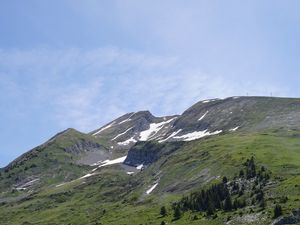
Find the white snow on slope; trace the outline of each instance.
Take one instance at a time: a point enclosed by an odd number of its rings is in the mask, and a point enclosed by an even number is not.
[[[127,156],[127,155],[113,160],[106,160],[101,164],[98,166],[98,168],[110,165],[122,163],[124,162]]]
[[[123,146],[128,145],[132,142],[134,142],[134,143],[138,141],[133,138],[135,137],[131,137],[131,138],[122,142],[118,142],[118,145],[125,145]]]
[[[190,141],[194,140],[199,139],[206,136],[214,135],[218,134],[222,132],[222,130],[220,130],[210,133],[209,131],[205,130],[201,131],[197,131],[190,133],[180,136],[173,137],[176,139],[183,139],[183,141]]]
[[[31,186],[36,182],[40,180],[39,178],[32,180],[26,183],[21,185],[16,188],[18,190],[25,190],[29,187]]]
[[[210,99],[202,101],[202,103],[207,103],[219,100],[218,98],[214,99]]]
[[[127,156],[124,156],[116,159],[110,160],[109,159],[99,163],[101,164],[96,168],[91,171],[94,172],[98,168],[111,165],[115,164],[122,163],[124,162]],[[85,175],[81,177],[75,180],[80,180],[85,178],[93,176],[99,173],[89,173]],[[55,186],[58,187],[66,184],[68,183],[63,183],[61,184]],[[69,183],[75,181],[74,179],[73,181],[67,182]]]
[[[150,128],[147,130],[142,131],[140,134],[140,139],[138,140],[142,141],[146,141],[155,135],[158,131],[162,129],[164,125],[169,123],[173,120],[177,118],[175,117],[167,121],[165,121],[158,123],[152,123],[150,124]]]
[[[199,121],[200,121],[206,116],[209,111],[208,111],[202,115],[198,120]]]
[[[143,168],[143,164],[139,165],[136,167],[136,169],[141,170]]]
[[[32,180],[22,185],[24,187],[30,186],[34,183],[40,180],[39,178]]]
[[[59,187],[64,185],[68,183],[62,183],[55,186],[58,187]]]
[[[119,125],[129,121],[131,121],[131,117],[136,113],[132,113],[128,118],[120,122],[119,121]]]
[[[98,168],[103,167],[110,165],[122,163],[124,162],[127,156],[128,155],[118,158],[114,159],[115,160],[110,160],[108,159],[104,161],[100,161],[96,163],[91,165],[92,166],[99,166],[95,168],[91,171],[93,172],[97,170]]]
[[[124,132],[119,134],[112,139],[112,141],[115,140],[121,136],[125,134],[134,127],[131,127],[125,131]]]
[[[119,125],[120,125],[127,122],[132,121],[130,120],[132,119],[128,118],[124,120],[120,122],[119,121]]]
[[[103,164],[109,161],[109,159],[103,161],[99,161],[95,163],[91,164],[91,166],[97,166],[101,164]]]
[[[15,189],[19,191],[28,190],[26,188],[18,187]]]
[[[102,128],[98,131],[93,134],[94,135],[96,135],[109,128],[114,124],[114,123],[115,122],[111,123],[106,126]]]
[[[154,184],[151,188],[146,191],[147,196],[148,195],[157,187],[158,183]]]
[[[240,127],[238,126],[236,127],[228,130],[231,131],[235,131]]]
[[[165,142],[166,141],[175,136],[182,131],[182,129],[178,129],[180,130],[174,132],[168,137],[164,139],[159,141],[159,143]]]
[[[100,162],[100,165],[96,168],[91,171],[94,172],[98,168],[110,165],[122,163],[124,162],[127,156],[125,156],[112,160],[106,160],[102,162]],[[93,176],[99,173],[89,173],[75,180],[65,183],[62,183],[55,186],[58,187],[59,187],[68,183],[74,182],[74,181],[83,179],[89,177]]]
[[[87,174],[77,179],[83,179],[94,175],[96,174],[89,174],[91,173]]]

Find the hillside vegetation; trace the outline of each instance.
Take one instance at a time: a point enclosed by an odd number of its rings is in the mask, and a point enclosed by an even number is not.
[[[289,221],[295,224],[300,222],[300,192],[300,129],[298,100],[288,99],[267,99],[267,112],[260,99],[254,104],[252,98],[243,100],[239,99],[219,100],[197,104],[178,117],[162,118],[157,119],[146,114],[148,119],[143,120],[144,111],[135,118],[146,127],[137,129],[136,132],[144,132],[156,126],[155,135],[144,141],[138,141],[119,148],[110,148],[110,144],[118,145],[114,140],[110,143],[107,134],[113,139],[118,129],[121,135],[127,129],[126,120],[133,124],[132,114],[126,114],[111,127],[99,129],[89,134],[84,134],[71,129],[57,135],[44,144],[26,153],[1,170],[0,185],[0,217],[1,225],[52,225],[56,224],[77,225],[101,225],[111,224],[116,225],[183,224],[206,224],[210,225],[233,224],[253,224],[264,225],[274,223],[274,225],[285,224]],[[180,127],[183,135],[207,129],[213,131],[222,129],[221,133],[204,136],[195,140],[189,141],[173,138]],[[229,103],[236,108],[241,107],[250,111],[249,101],[256,106],[244,117],[235,112],[224,122],[220,116],[225,114]],[[201,107],[217,107],[213,120],[212,115],[198,119],[208,108]],[[197,122],[183,124],[188,115],[192,113]],[[100,161],[91,165],[90,156]],[[124,163],[117,158],[126,154]],[[290,115],[283,120],[278,120],[285,115]],[[272,104],[277,109],[269,110]],[[239,129],[228,129],[238,125]],[[171,136],[169,141],[161,141]]]

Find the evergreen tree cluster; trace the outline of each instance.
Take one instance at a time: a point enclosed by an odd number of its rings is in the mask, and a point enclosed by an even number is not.
[[[246,168],[246,179],[250,179],[256,177],[256,168],[254,160],[254,158],[252,155],[251,159],[247,159],[247,160],[244,164]]]
[[[234,209],[232,201],[231,196],[226,183],[222,183],[218,184],[212,185],[209,189],[200,191],[201,192],[196,192],[192,193],[188,196],[183,197],[180,202],[176,204],[173,208],[177,211],[177,215],[179,210],[182,212],[190,210],[195,211],[201,212],[205,212],[209,215],[213,215],[216,210],[230,211]],[[239,204],[235,203],[235,207],[240,206]]]
[[[241,179],[234,178],[234,181],[229,181],[227,177],[223,177],[222,182],[218,184],[215,184],[206,190],[203,190],[192,193],[189,195],[184,197],[178,202],[173,204],[174,215],[174,219],[179,219],[184,212],[190,210],[197,212],[205,212],[209,216],[214,214],[218,210],[229,211],[236,210],[239,208],[243,208],[247,205],[246,200],[247,196],[253,199],[249,204],[254,205],[258,204],[261,208],[265,208],[265,202],[263,188],[267,181],[270,177],[269,173],[263,166],[258,170],[255,164],[254,157],[250,157],[252,158],[247,160],[243,165],[246,167],[240,171],[239,176]],[[243,196],[246,191],[247,195]],[[253,185],[249,186],[249,183]]]
[[[258,171],[255,164],[254,158],[252,155],[251,159],[247,159],[245,163],[244,164],[245,168],[245,172],[242,168],[242,170],[240,170],[239,176],[240,178],[244,178],[248,180],[255,178],[260,182],[262,182],[266,181],[270,179],[270,175],[268,171],[266,170],[264,166],[262,166]]]

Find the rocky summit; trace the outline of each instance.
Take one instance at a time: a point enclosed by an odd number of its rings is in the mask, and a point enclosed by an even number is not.
[[[212,99],[200,101],[179,115],[156,117],[148,111],[130,112],[89,133],[83,133],[73,129],[68,129],[56,135],[43,144],[25,153],[0,170],[0,225],[20,225],[70,224],[74,225],[125,224],[131,225],[148,224],[207,224],[211,225],[228,224],[299,224],[300,196],[300,99],[294,98],[259,97],[246,97],[241,96],[222,99]]]

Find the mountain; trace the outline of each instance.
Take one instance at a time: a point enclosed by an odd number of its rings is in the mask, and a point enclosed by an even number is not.
[[[188,141],[211,135],[239,130],[250,132],[255,131],[262,131],[268,129],[298,129],[300,122],[300,103],[299,99],[260,97],[233,97],[224,99],[215,99],[200,101],[188,109],[181,116],[172,116],[159,118],[154,116],[148,111],[127,114],[113,121],[101,128],[90,133],[96,137],[104,141],[110,149],[117,148],[123,148],[128,149],[138,141],[143,141],[156,140],[160,142],[171,141]]]
[[[25,191],[29,188],[31,192],[37,188],[49,185],[74,179],[81,175],[84,175],[90,169],[88,165],[98,162],[100,160],[104,160],[109,158],[109,151],[101,145],[98,140],[91,136],[72,129],[68,129],[51,138],[50,140],[43,144],[22,155],[9,164],[1,170],[0,190],[2,191],[8,188]]]
[[[250,97],[231,97],[224,99],[211,99],[198,102],[180,115],[156,117],[147,111],[126,114],[98,129],[87,134],[71,129],[61,132],[45,143],[22,155],[0,171],[0,224],[164,224],[209,224],[296,224],[300,222],[300,187],[300,99],[294,98]],[[160,214],[162,206],[167,213]]]
[[[127,150],[139,141],[156,140],[166,135],[166,134],[171,128],[173,123],[178,116],[155,117],[148,111],[140,111],[142,112],[130,113],[126,114],[120,117],[101,128],[89,133],[98,139],[102,141],[112,152],[124,150]]]

